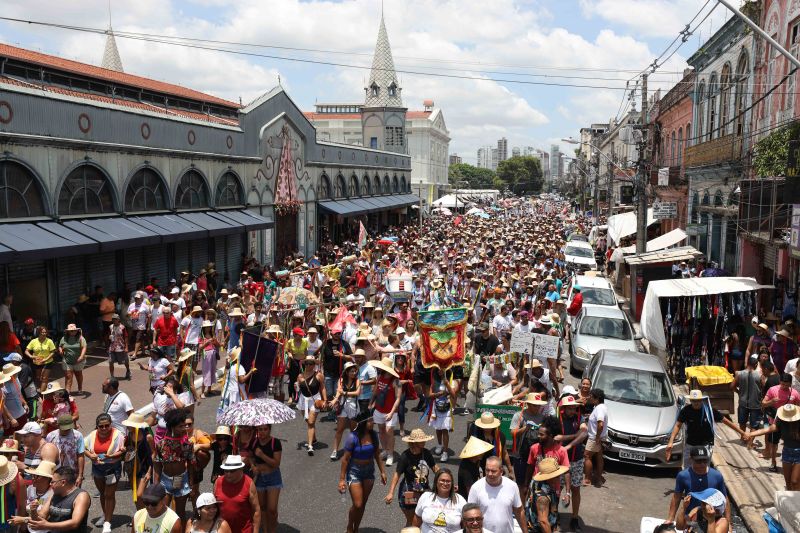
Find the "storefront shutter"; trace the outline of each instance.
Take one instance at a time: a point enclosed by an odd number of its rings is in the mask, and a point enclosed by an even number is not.
[[[116,252],[105,252],[96,255],[92,255],[87,264],[90,288],[93,292],[95,286],[99,285],[103,287],[105,296],[118,290],[116,275]]]
[[[85,262],[91,257],[83,256],[77,256],[56,260],[56,277],[58,285],[59,305],[58,311],[63,319],[67,310],[76,303],[79,296],[87,290],[87,279],[85,273]],[[59,324],[59,328],[65,325]]]
[[[33,317],[38,323],[48,324],[48,282],[46,262],[40,261],[36,262],[18,263],[8,265],[7,269],[8,279],[8,290],[15,296],[12,308],[12,317],[17,325],[29,317]]]
[[[764,266],[768,269],[775,272],[777,251],[774,245],[763,245],[763,258]]]
[[[157,278],[157,282],[162,290],[168,285],[169,278],[168,271],[168,249],[167,245],[156,245],[145,248],[144,259],[146,279],[149,282],[152,277]]]
[[[189,265],[189,249],[190,241],[180,241],[175,243],[175,270],[174,275],[176,279],[180,279],[180,272],[190,270]]]
[[[226,268],[225,272],[228,273],[230,281],[234,283],[238,281],[242,266],[241,261],[241,255],[243,252],[243,244],[242,242],[245,234],[234,234],[226,237],[227,242],[225,250],[226,262]]]
[[[130,283],[134,288],[140,283],[144,283],[148,281],[144,266],[144,248],[138,247],[124,250],[124,280]]]
[[[190,272],[196,276],[203,267],[204,269],[209,261],[208,244],[208,239],[199,239],[197,240],[190,241],[189,255],[190,259]]]
[[[226,272],[228,272],[226,242],[226,236],[218,236],[214,238],[215,253],[213,260],[215,263],[219,281],[221,282]]]

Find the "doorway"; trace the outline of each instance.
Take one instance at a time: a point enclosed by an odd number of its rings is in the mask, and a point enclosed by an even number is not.
[[[287,256],[297,252],[297,213],[281,215],[276,216],[275,229],[275,256],[274,260],[276,265],[282,264],[285,260]]]

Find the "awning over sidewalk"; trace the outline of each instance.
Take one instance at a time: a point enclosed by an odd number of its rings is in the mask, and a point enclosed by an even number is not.
[[[629,256],[625,257],[625,263],[632,265],[641,265],[654,264],[668,262],[686,261],[698,258],[703,254],[690,245],[684,247],[674,248],[666,250],[657,250]]]
[[[646,252],[650,252],[664,249],[677,244],[681,242],[687,238],[687,234],[680,228],[677,228],[669,232],[653,239],[646,243]],[[636,248],[635,244],[630,246],[621,248],[617,248],[614,252],[615,254],[619,251],[623,254],[632,254],[636,252]],[[613,256],[611,260],[615,260]]]
[[[752,291],[763,288],[772,288],[772,286],[760,285],[754,278],[740,277],[699,277],[695,278],[660,280],[649,282],[643,305],[640,323],[642,335],[648,340],[651,346],[666,351],[666,342],[664,330],[664,323],[659,298],[668,297],[700,296],[739,292]]]
[[[180,241],[240,233],[275,226],[271,219],[246,210],[216,211],[113,218],[97,218],[51,222],[8,224],[0,224],[0,264],[24,261],[34,261],[117,250],[140,246],[149,246]]]
[[[637,230],[637,212],[627,212],[609,217],[607,224],[607,234],[612,243],[618,245],[622,238],[635,234]],[[648,208],[647,215],[647,225],[649,226],[656,222],[653,216],[653,212],[652,208]]]
[[[418,204],[420,200],[416,195],[410,194],[378,196],[373,197],[320,201],[319,205],[322,210],[342,216],[353,216],[366,213],[371,213],[390,209],[406,207],[412,205]]]
[[[370,205],[364,202],[359,202],[355,200],[349,200],[344,199],[340,200],[332,200],[319,202],[319,206],[325,211],[342,216],[353,216],[369,212],[376,209]]]

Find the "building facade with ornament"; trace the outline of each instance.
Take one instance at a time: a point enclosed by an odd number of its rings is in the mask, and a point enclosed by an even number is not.
[[[245,106],[187,88],[123,72],[115,46],[106,48],[103,68],[0,43],[0,249],[0,293],[14,293],[12,314],[17,321],[29,316],[60,331],[64,326],[70,310],[101,286],[105,294],[156,284],[163,287],[183,272],[199,273],[201,269],[215,268],[218,286],[237,281],[245,257],[254,257],[263,264],[279,264],[288,253],[314,254],[322,238],[349,237],[348,212],[368,213],[374,231],[401,219],[395,212],[419,201],[410,190],[411,159],[403,153],[317,141],[315,128],[280,85]],[[319,212],[332,213],[330,227],[319,228]]]

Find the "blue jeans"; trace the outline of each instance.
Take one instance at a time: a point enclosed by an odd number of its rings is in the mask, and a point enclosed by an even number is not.
[[[259,474],[255,477],[256,491],[261,492],[269,490],[278,490],[283,488],[281,472],[280,469],[277,469],[271,473]]]

